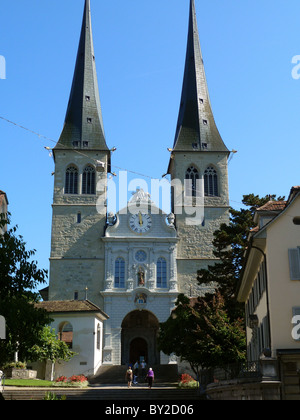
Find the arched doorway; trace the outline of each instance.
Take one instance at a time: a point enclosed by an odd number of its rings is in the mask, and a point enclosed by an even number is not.
[[[124,364],[133,363],[143,357],[148,365],[160,364],[160,357],[159,352],[157,349],[157,338],[159,327],[159,323],[155,315],[148,311],[144,310],[136,310],[129,313],[124,319],[121,326],[122,327],[121,338],[121,363]]]
[[[147,342],[144,338],[138,337],[134,339],[133,339],[130,344],[130,360],[134,363],[137,361],[141,362],[141,359],[146,360],[148,360],[148,346]]]

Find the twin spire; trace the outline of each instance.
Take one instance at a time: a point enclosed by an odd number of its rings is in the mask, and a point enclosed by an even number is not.
[[[109,150],[106,144],[104,131],[102,117],[95,61],[92,31],[91,19],[90,0],[85,0],[83,19],[81,32],[73,80],[64,126],[59,140],[55,149],[85,148],[105,151]]]
[[[180,107],[174,143],[173,147],[173,151],[199,151],[228,152],[216,126],[210,102],[205,73],[204,65],[200,46],[196,15],[194,0],[190,0],[189,26],[185,67],[182,92]]]
[[[109,152],[106,142],[104,132],[96,71],[91,22],[90,0],[85,0],[84,14],[75,69],[73,81],[63,130],[55,149],[67,149],[75,147],[94,149]],[[199,40],[194,0],[190,0],[189,30],[188,35],[185,69],[180,107],[174,143],[172,151],[200,151],[229,152],[222,140],[215,123],[210,103],[202,55]]]

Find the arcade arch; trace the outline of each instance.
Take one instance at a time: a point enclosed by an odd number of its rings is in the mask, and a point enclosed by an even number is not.
[[[121,343],[121,363],[124,364],[133,363],[144,358],[148,366],[155,365],[160,363],[160,355],[157,349],[157,337],[159,329],[159,322],[155,315],[146,310],[135,310],[126,315],[122,322]]]

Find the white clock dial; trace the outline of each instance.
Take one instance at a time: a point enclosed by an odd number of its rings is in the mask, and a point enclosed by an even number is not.
[[[146,232],[151,228],[152,222],[151,216],[148,214],[142,214],[140,211],[139,213],[131,215],[129,222],[130,227],[134,232],[139,233],[141,234]]]

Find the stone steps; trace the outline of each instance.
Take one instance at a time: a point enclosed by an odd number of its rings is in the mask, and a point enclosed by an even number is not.
[[[194,390],[179,389],[161,386],[156,388],[149,389],[144,387],[137,388],[133,387],[129,389],[126,387],[96,388],[80,389],[66,389],[28,388],[20,388],[6,387],[3,393],[5,400],[43,400],[45,396],[46,392],[51,392],[57,395],[58,397],[65,396],[67,400],[87,400],[110,401],[145,401],[149,400],[154,401],[158,400],[173,401],[194,401],[200,399],[198,391]]]
[[[91,378],[88,379],[91,384],[125,384],[125,375],[127,368],[126,366],[101,366],[97,373]],[[178,379],[178,370],[177,365],[154,365],[153,368],[155,375],[155,383],[177,383]],[[145,384],[145,379],[139,376],[138,381]]]

